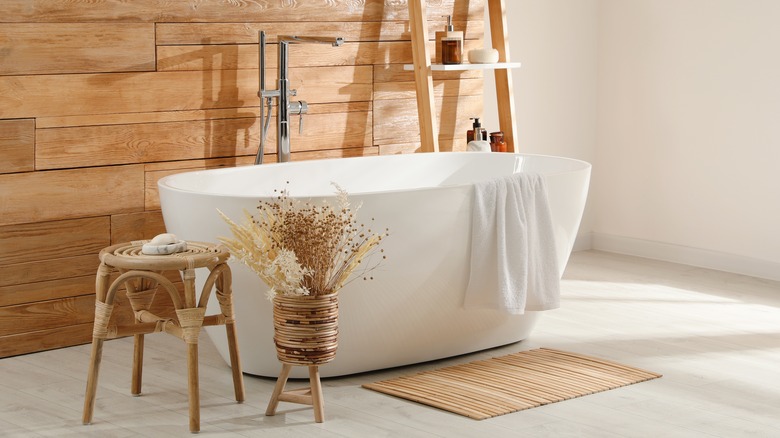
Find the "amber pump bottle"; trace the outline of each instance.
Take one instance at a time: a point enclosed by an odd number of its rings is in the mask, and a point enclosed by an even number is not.
[[[439,31],[435,33],[436,42],[435,51],[436,51],[435,62],[443,64],[458,64],[462,63],[463,57],[463,41],[464,39],[463,32],[458,31],[454,31],[451,15],[447,15],[447,24],[444,31]]]

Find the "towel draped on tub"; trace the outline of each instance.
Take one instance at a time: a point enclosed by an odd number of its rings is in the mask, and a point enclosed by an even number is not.
[[[464,303],[465,308],[486,308],[504,311],[512,314],[553,309],[560,306],[560,277],[552,224],[544,179],[541,175],[521,172],[508,177],[477,183],[474,187],[474,201],[472,214],[471,253],[470,275]]]

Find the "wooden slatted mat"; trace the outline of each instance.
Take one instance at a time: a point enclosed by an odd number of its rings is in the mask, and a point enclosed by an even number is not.
[[[636,368],[588,356],[551,349],[542,348],[490,359],[477,361],[363,385],[366,388],[428,405],[479,420],[612,389],[661,377],[661,375]]]

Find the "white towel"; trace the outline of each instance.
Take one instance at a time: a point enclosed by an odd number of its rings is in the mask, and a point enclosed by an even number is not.
[[[560,303],[560,278],[553,230],[544,179],[541,175],[520,172],[511,176],[475,184],[472,223],[471,265],[469,282],[465,297],[464,308],[487,308],[505,311],[512,314],[522,314],[525,310],[536,311],[558,308]]]

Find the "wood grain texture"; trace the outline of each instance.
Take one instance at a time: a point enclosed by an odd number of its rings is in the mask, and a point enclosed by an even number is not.
[[[464,79],[460,80],[433,80],[433,91],[435,97],[454,96],[482,96],[484,84],[483,79]],[[374,101],[400,99],[411,99],[415,98],[416,89],[414,81],[407,82],[382,82],[374,84]]]
[[[497,69],[494,71],[499,122],[500,127],[504,134],[504,138],[507,144],[507,152],[515,152],[516,122],[512,78],[511,72],[506,69]],[[491,34],[492,44],[499,53],[499,62],[510,62],[508,31],[508,25],[505,14],[505,0],[487,0],[489,11],[491,29],[497,29]]]
[[[419,126],[414,99],[376,100],[374,106],[374,143],[378,145],[401,143],[408,143],[411,138],[418,140],[407,134],[418,132]],[[482,115],[483,102],[481,96],[462,96],[460,97],[445,97],[435,99],[435,111],[434,115],[440,122],[439,140],[462,138],[465,146],[466,131],[472,126],[469,117]],[[405,135],[399,136],[402,131]],[[455,150],[459,150],[457,144]]]
[[[0,287],[55,280],[90,275],[94,276],[95,270],[99,263],[96,250],[95,254],[74,256],[49,260],[37,261],[4,265],[0,265]]]
[[[11,266],[15,264],[45,260],[64,259],[69,259],[86,255],[96,254],[103,248],[110,244],[110,222],[108,216],[89,218],[0,226],[0,265]],[[21,282],[30,282],[29,278]]]
[[[226,157],[256,154],[260,139],[259,119],[251,117],[197,121],[120,125],[92,126],[44,129],[37,131],[36,165],[38,169],[51,169],[207,158]],[[328,149],[369,146],[372,140],[371,113],[351,113],[309,114],[304,116],[304,134],[299,134],[300,117],[295,117],[292,121],[291,141],[295,150]],[[270,153],[275,150],[275,129],[267,135],[266,151]]]
[[[159,234],[166,232],[163,217],[160,210],[137,213],[111,215],[111,245],[115,244],[137,240],[145,240],[150,239]]]
[[[0,157],[0,173],[22,172],[34,170],[35,126],[35,119],[19,119],[17,120],[0,120]]]
[[[74,1],[70,0],[4,0],[0,5],[0,16],[7,22],[66,22],[81,21],[94,22],[109,21],[150,22],[226,22],[265,21],[270,22],[287,21],[291,22],[310,21],[315,17],[323,17],[327,21],[379,21],[408,20],[408,14],[406,0],[394,1],[376,0],[300,1],[285,0],[275,1],[207,1],[133,0]],[[452,14],[454,20],[465,20],[470,17],[480,17],[482,13],[481,2],[474,1],[440,0],[430,4],[430,16],[435,17]]]
[[[412,50],[416,91],[416,102],[418,121],[417,127],[419,132],[422,146],[420,152],[439,152],[438,142],[439,122],[434,115],[435,109],[431,70],[432,51],[427,47],[429,41],[427,25],[427,15],[426,2],[422,0],[409,0],[409,19],[412,36]]]
[[[20,333],[64,327],[91,322],[94,318],[94,283],[93,286],[93,293],[88,295],[12,306],[0,307],[0,337]]]
[[[91,321],[90,322],[49,329],[37,330],[8,335],[4,336],[0,336],[0,357],[7,357],[40,351],[88,343],[91,342],[93,325]]]
[[[151,71],[155,70],[155,32],[153,23],[25,23],[13,24],[7,23],[0,26],[0,75],[19,75],[65,73]]]
[[[223,108],[233,108],[258,105],[257,90],[257,70],[222,70],[214,74],[200,71],[62,75],[6,76],[0,77],[0,118],[42,117],[185,110]],[[299,97],[311,103],[329,103],[371,100],[372,80],[372,70],[370,66],[345,66],[341,67],[302,68],[290,70],[290,79],[297,89]]]
[[[120,166],[0,175],[0,211],[4,212],[0,218],[0,225],[25,223],[33,220],[40,221],[96,216],[139,211],[143,211],[143,165],[138,165]]]
[[[338,49],[324,45],[292,45],[290,85],[309,106],[302,135],[297,134],[298,116],[292,119],[292,161],[414,151],[421,145],[407,133],[417,125],[413,92],[414,74],[401,69],[412,57],[408,1],[377,0],[235,1],[209,0],[1,0],[0,5],[0,179],[0,321],[0,357],[90,341],[93,304],[87,280],[94,276],[96,252],[111,243],[147,238],[164,231],[156,184],[162,176],[187,170],[251,164],[259,142],[257,82],[257,31],[265,29],[269,43],[267,85],[275,90],[277,34],[340,35],[348,42]],[[481,93],[482,71],[432,73],[436,99],[449,98],[440,136],[441,150],[458,150],[476,106],[468,99]],[[444,15],[453,15],[456,29],[465,31],[467,48],[482,46],[484,0],[424,0],[428,15],[419,24],[432,33],[444,27]],[[264,162],[275,162],[275,129],[270,129]],[[125,314],[116,316],[129,323],[133,316]],[[120,297],[119,310],[128,310]]]
[[[404,143],[381,145],[379,147],[379,155],[390,155],[401,154],[416,153],[420,151],[420,142],[412,142],[410,143]]]
[[[94,294],[95,284],[95,276],[94,272],[98,265],[97,263],[92,266],[92,271],[91,275],[72,277],[54,280],[36,282],[10,286],[0,287],[0,307],[64,298],[79,296],[83,295]]]
[[[370,21],[354,22],[303,22],[217,23],[158,23],[156,27],[156,42],[157,46],[174,45],[221,44],[258,44],[258,31],[266,31],[267,43],[277,43],[277,35],[327,35],[340,36],[348,42],[410,41],[411,35],[407,21],[388,21],[374,22]],[[456,29],[463,31],[466,39],[480,39],[484,31],[484,22],[481,16],[473,15],[470,21],[457,20],[452,23]],[[430,35],[446,26],[446,18],[438,16],[429,16],[427,22]]]
[[[244,107],[242,108],[219,108],[203,110],[195,110],[106,114],[44,117],[36,118],[36,127],[39,129],[65,127],[111,125],[154,123],[184,121],[201,121],[217,119],[259,117],[259,107]],[[361,112],[372,111],[372,101],[357,101],[355,102],[321,103],[313,103],[309,105],[309,114],[321,114],[341,112]]]
[[[365,65],[410,64],[412,60],[411,44],[407,41],[397,42],[374,42],[346,43],[339,47],[315,44],[292,44],[289,48],[289,67],[303,67]],[[158,71],[217,70],[256,69],[258,65],[258,48],[254,45],[178,45],[158,47]],[[275,69],[267,72],[267,80],[275,80],[278,57],[276,44],[268,44],[266,50],[266,69]],[[474,48],[482,47],[482,41],[466,41],[464,52]],[[428,42],[428,53],[433,53],[434,43]],[[275,82],[271,82],[266,85],[274,89]]]
[[[374,66],[374,83],[391,82],[415,82],[414,72],[405,70],[403,65],[395,64],[388,64],[384,65],[378,65]],[[482,70],[467,70],[463,71],[432,71],[432,80],[453,80],[483,78],[484,74]]]

